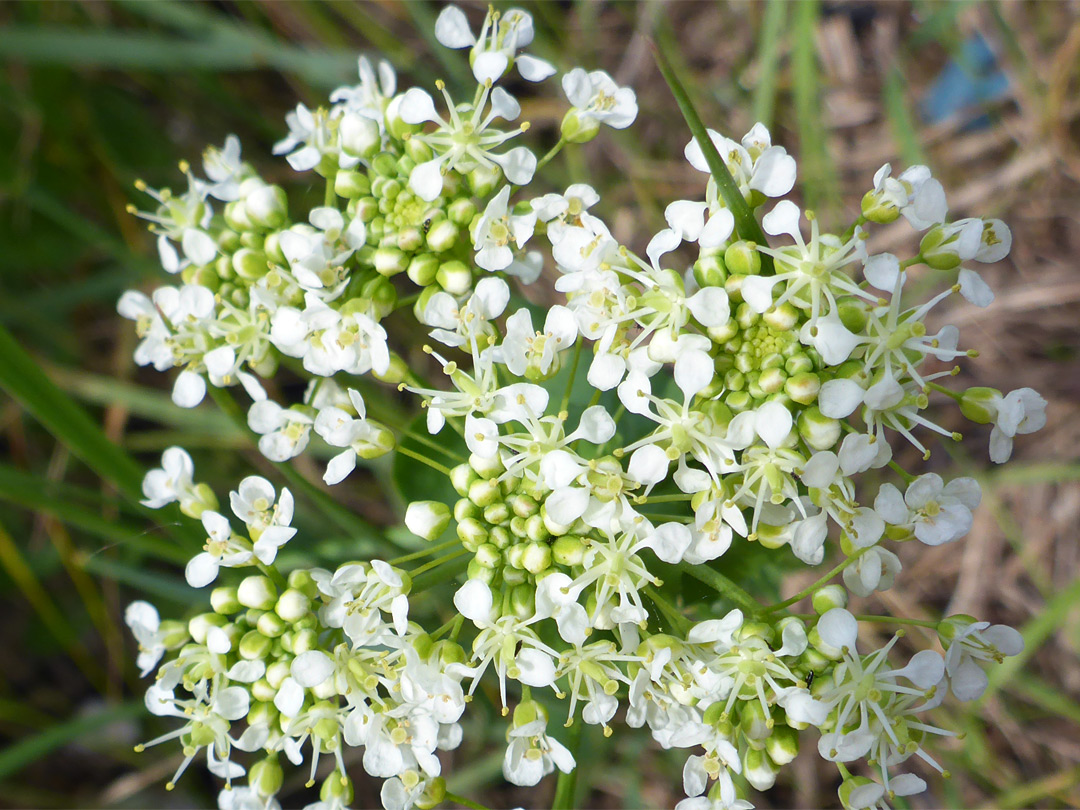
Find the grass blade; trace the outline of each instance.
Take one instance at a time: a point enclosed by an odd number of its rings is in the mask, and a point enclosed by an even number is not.
[[[754,120],[762,123],[768,128],[772,129],[775,103],[780,44],[783,25],[789,6],[786,0],[769,0],[765,8],[758,48],[759,75],[753,102]]]

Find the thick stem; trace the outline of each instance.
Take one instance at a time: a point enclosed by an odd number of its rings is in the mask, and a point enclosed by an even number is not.
[[[578,768],[576,764],[574,768],[568,773],[559,772],[554,797],[552,803],[552,810],[571,810],[574,806]],[[575,759],[575,764],[577,759],[581,741],[583,722],[577,721],[570,726],[568,743],[567,747]]]

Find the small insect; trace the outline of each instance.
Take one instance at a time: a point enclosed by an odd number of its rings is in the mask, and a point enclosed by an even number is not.
[[[432,225],[432,218],[427,218],[429,219],[425,219],[422,225],[422,233],[426,236]]]
[[[816,672],[810,671],[806,677],[806,689],[810,689],[814,681],[816,676]]]

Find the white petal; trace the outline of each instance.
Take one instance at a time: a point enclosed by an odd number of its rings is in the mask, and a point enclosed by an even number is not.
[[[484,624],[489,623],[493,604],[493,597],[490,589],[487,584],[479,580],[468,580],[455,594],[453,601],[459,613],[477,624]]]
[[[853,615],[843,608],[833,608],[822,615],[817,624],[818,634],[825,643],[837,649],[847,648],[854,651],[857,639],[858,625]]]
[[[311,650],[303,653],[293,660],[290,671],[293,678],[303,687],[315,687],[327,680],[334,673],[334,664],[331,658],[323,652],[318,650]]]
[[[470,47],[475,44],[476,40],[470,29],[466,16],[460,8],[451,5],[444,8],[436,20],[435,27],[435,37],[444,46],[455,49]]]
[[[200,404],[206,395],[206,381],[201,375],[191,371],[183,371],[178,376],[174,384],[172,395],[173,402],[180,407],[187,408],[193,408]]]
[[[841,419],[849,415],[862,403],[865,393],[861,386],[851,379],[840,378],[828,381],[821,387],[818,399],[819,407],[823,415],[832,418]]]

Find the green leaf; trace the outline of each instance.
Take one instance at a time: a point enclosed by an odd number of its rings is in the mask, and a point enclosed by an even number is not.
[[[59,748],[115,722],[135,717],[145,711],[142,700],[137,700],[116,705],[93,714],[85,715],[51,727],[33,736],[23,739],[0,752],[0,783],[23,768]]]
[[[143,472],[139,465],[119,447],[109,440],[101,429],[81,407],[52,383],[37,364],[22,348],[5,328],[0,327],[0,386],[14,398],[56,438],[103,478],[112,483],[127,497],[137,502],[142,498],[141,487]]]
[[[454,489],[447,476],[440,471],[400,452],[395,452],[391,476],[395,488],[405,503],[423,500],[433,500],[450,505],[454,504],[460,497]],[[399,446],[413,453],[432,460],[445,466],[457,466],[451,457],[436,452],[428,445],[406,434],[399,439]],[[464,439],[448,425],[432,439],[447,450],[465,458],[469,455]],[[409,427],[409,433],[422,437],[427,433],[425,412],[415,418]]]

